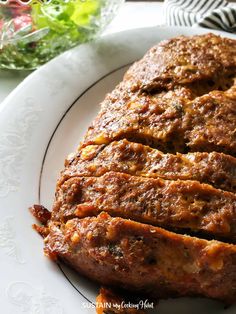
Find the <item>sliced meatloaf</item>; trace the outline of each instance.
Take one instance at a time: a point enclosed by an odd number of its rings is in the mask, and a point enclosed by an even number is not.
[[[97,217],[70,220],[60,228],[54,223],[50,223],[50,231],[45,240],[45,253],[54,260],[58,258],[69,264],[80,273],[102,284],[119,287],[148,295],[154,298],[160,298],[186,296],[203,296],[224,301],[230,303],[235,302],[236,296],[236,246],[213,240],[209,241],[185,235],[180,235],[155,227],[120,218],[112,218],[103,212]]]
[[[160,298],[188,296],[202,296],[220,300],[228,304],[236,302],[236,244],[236,218],[236,84],[236,41],[211,34],[188,37],[182,36],[159,43],[129,69],[123,80],[102,102],[100,112],[92,124],[75,154],[68,158],[58,183],[52,212],[39,205],[32,206],[31,212],[43,225],[34,227],[45,240],[45,254],[52,259],[65,262],[80,273],[103,285],[111,287],[112,291],[120,290],[153,300]],[[102,289],[97,301],[116,301],[119,305],[123,299],[106,290]],[[143,313],[139,311],[117,311],[114,306],[110,313]],[[97,313],[107,313],[106,307]]]
[[[207,183],[219,188],[227,191],[236,192],[236,158],[222,153],[214,152],[208,153],[204,152],[200,152],[184,154],[165,154],[160,151],[138,143],[130,142],[125,139],[119,141],[115,141],[107,145],[90,145],[81,149],[76,153],[69,156],[65,163],[65,169],[62,173],[61,177],[58,182],[58,187],[66,180],[72,177],[79,176],[100,176],[110,171],[120,172],[138,176],[175,180],[179,179],[184,180],[196,180],[202,183]]]
[[[92,125],[89,129],[82,145],[83,146],[94,144],[107,144],[113,141],[125,138],[132,141],[142,143],[161,150],[164,152],[174,152],[217,151],[236,156],[236,134],[235,130],[236,112],[236,89],[232,88],[228,91],[215,91],[203,96],[192,99],[191,93],[184,88],[156,95],[143,95],[133,94],[122,91],[119,97],[116,92],[108,95],[100,112]]]
[[[114,91],[107,95],[105,101],[101,104],[101,108],[100,112],[89,129],[81,146],[86,146],[92,144],[107,144],[115,140],[126,138],[135,142],[140,142],[148,145],[152,147],[156,147],[165,152],[183,152],[185,149],[185,142],[182,129],[182,120],[184,113],[183,109],[192,97],[191,92],[184,88],[157,95],[141,95],[131,93],[124,89],[122,82]]]
[[[166,180],[131,176],[131,175],[113,172],[109,172],[100,177],[75,177],[66,181],[56,193],[56,199],[53,210],[52,217],[54,221],[65,221],[73,217],[83,217],[91,215],[96,215],[98,212],[105,211],[112,215],[128,218],[138,221],[160,226],[175,230],[188,229],[194,231],[202,231],[210,234],[214,236],[225,237],[230,241],[234,241],[236,237],[236,195],[233,193],[222,191],[205,184],[201,184],[196,181],[172,181]]]
[[[236,88],[223,92],[215,91],[196,99],[187,108],[183,120],[183,128],[185,130],[185,138],[188,140],[187,145],[191,151],[218,151],[225,152],[234,156],[236,152],[236,128],[235,130],[236,122]]]
[[[236,75],[236,49],[235,40],[221,37],[213,34],[207,34],[190,37],[180,36],[160,43],[149,50],[143,59],[133,64],[125,76],[125,80],[130,89],[141,91],[160,91],[173,88],[178,85],[183,85],[192,88],[196,94],[201,95],[207,93],[212,90],[224,90],[228,89]]]

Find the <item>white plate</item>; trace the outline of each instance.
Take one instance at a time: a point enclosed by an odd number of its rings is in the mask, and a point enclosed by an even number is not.
[[[100,101],[104,98],[105,93],[113,89],[120,80],[128,64],[141,57],[148,48],[161,40],[182,34],[189,35],[210,32],[203,29],[154,27],[154,28],[138,29],[107,36],[93,43],[83,45],[67,52],[42,67],[27,78],[5,101],[0,108],[0,204],[1,208],[0,235],[0,312],[6,314],[16,314],[20,313],[31,314],[79,314],[96,313],[89,301],[94,302],[98,287],[94,284],[70,271],[64,266],[59,267],[43,256],[43,243],[41,238],[31,229],[31,225],[34,221],[27,209],[30,205],[40,202],[50,208],[53,198],[55,183],[63,164],[65,157],[76,148],[86,129],[97,113]],[[156,313],[163,314],[221,314],[236,314],[236,306],[224,311],[222,303],[204,299],[183,299],[161,301]]]

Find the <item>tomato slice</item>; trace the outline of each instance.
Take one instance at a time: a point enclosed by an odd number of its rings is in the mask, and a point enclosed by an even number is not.
[[[15,31],[17,31],[27,26],[32,24],[32,19],[30,15],[28,14],[24,14],[20,15],[14,18],[13,22],[14,22]]]

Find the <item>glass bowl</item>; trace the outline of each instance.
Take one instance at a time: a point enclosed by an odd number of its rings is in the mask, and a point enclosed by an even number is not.
[[[118,9],[125,0],[34,0],[30,1],[24,0],[0,0],[0,69],[11,69],[20,70],[24,69],[31,70],[36,68],[43,64],[62,52],[79,44],[92,39],[102,31],[115,15]]]

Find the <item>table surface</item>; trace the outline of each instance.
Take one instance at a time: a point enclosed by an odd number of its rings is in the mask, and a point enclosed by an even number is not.
[[[104,32],[104,35],[129,29],[140,27],[145,27],[163,24],[163,18],[162,9],[163,3],[157,2],[141,1],[143,2],[126,2],[121,8],[118,14],[112,22],[107,28]],[[13,89],[19,85],[30,72],[19,72],[15,71],[13,72],[0,70],[0,103],[8,96]]]

